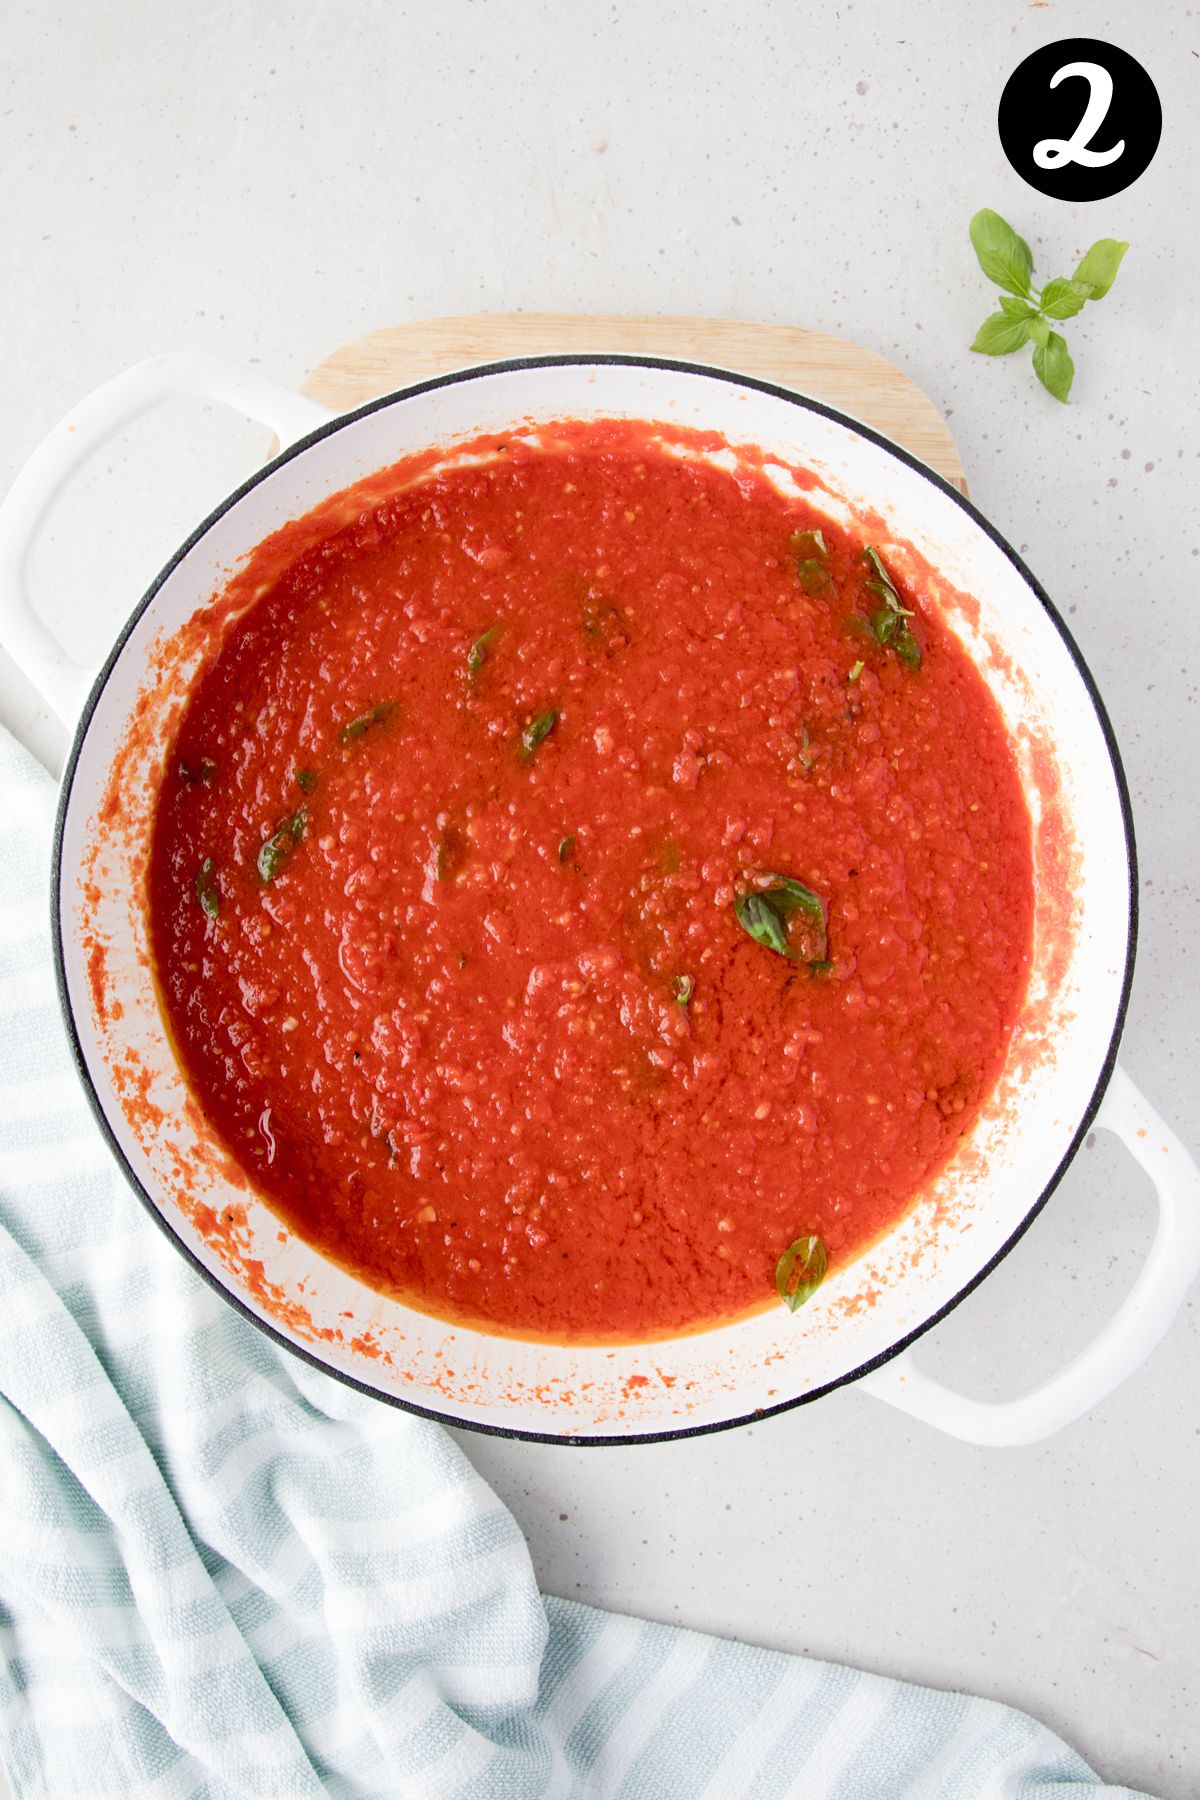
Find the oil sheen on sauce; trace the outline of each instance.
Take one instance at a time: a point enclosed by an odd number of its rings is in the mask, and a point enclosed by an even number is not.
[[[1025,990],[1034,907],[1029,817],[1003,722],[967,654],[916,594],[901,590],[908,656],[884,624],[862,533],[843,532],[757,474],[664,453],[642,427],[560,427],[552,450],[514,442],[479,465],[435,471],[279,565],[200,671],[164,767],[148,875],[152,941],[164,1009],[197,1103],[253,1183],[290,1228],[371,1284],[424,1310],[506,1333],[582,1341],[656,1336],[739,1315],[774,1299],[777,1258],[800,1235],[819,1235],[835,1268],[884,1231],[951,1154],[994,1085]],[[801,918],[785,955],[747,932],[734,906],[774,876],[801,882],[825,907],[824,933]]]

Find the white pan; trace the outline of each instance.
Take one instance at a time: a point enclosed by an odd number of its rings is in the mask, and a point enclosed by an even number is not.
[[[1093,682],[1061,618],[1018,557],[968,502],[904,451],[848,418],[785,390],[717,370],[633,356],[562,356],[495,365],[420,384],[340,418],[257,375],[210,358],[182,354],[145,362],[96,391],[47,437],[0,508],[0,628],[15,659],[75,734],[62,788],[54,862],[53,929],[63,1009],[82,1080],[111,1149],[151,1215],[199,1270],[262,1328],[331,1373],[386,1400],[459,1424],[541,1439],[613,1443],[714,1430],[817,1398],[848,1381],[964,1438],[993,1445],[1035,1441],[1083,1414],[1142,1362],[1168,1326],[1200,1264],[1200,1173],[1114,1061],[1134,963],[1136,883],[1129,801],[1113,735]],[[583,1348],[529,1343],[456,1328],[377,1295],[287,1232],[261,1199],[230,1184],[187,1097],[150,980],[142,892],[155,780],[188,669],[172,659],[172,639],[265,536],[350,484],[412,452],[542,420],[591,416],[665,420],[760,446],[817,474],[830,507],[871,508],[943,578],[923,597],[961,637],[988,682],[1013,736],[1038,834],[1035,954],[1029,999],[996,1095],[950,1164],[901,1224],[793,1316],[780,1306],[738,1324],[646,1346]],[[74,467],[137,414],[180,392],[216,397],[271,425],[285,449],[198,527],[136,607],[98,677],[76,667],[32,615],[25,594],[24,561],[47,508]],[[977,1403],[931,1382],[915,1369],[909,1346],[992,1270],[1046,1202],[1090,1127],[1113,1130],[1152,1177],[1160,1207],[1158,1231],[1133,1291],[1092,1346],[1044,1387],[1006,1404]],[[101,816],[105,785],[138,706],[141,734],[125,771],[120,815]],[[1051,812],[1059,811],[1069,871],[1070,918],[1049,855]],[[94,1006],[85,955],[100,946],[110,1006]],[[236,1229],[215,1237],[210,1224],[234,1206]],[[979,601],[976,617],[955,589]]]

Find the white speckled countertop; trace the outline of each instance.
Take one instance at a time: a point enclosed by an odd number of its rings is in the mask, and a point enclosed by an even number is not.
[[[827,4],[633,4],[631,0],[404,0],[240,7],[214,0],[138,0],[117,9],[10,0],[0,76],[0,213],[7,276],[0,294],[0,486],[69,404],[123,365],[165,348],[212,348],[294,382],[339,342],[389,322],[479,309],[693,313],[795,322],[858,338],[906,367],[950,416],[977,499],[1064,608],[1109,706],[1132,788],[1143,872],[1141,946],[1123,1060],[1190,1143],[1200,1142],[1195,1066],[1197,651],[1197,237],[1184,218],[1200,144],[1200,17],[1168,0],[1132,8],[1079,0]],[[1097,1413],[1045,1445],[1006,1453],[965,1448],[851,1391],[753,1428],[664,1446],[580,1452],[462,1436],[463,1445],[525,1524],[543,1586],[569,1595],[1008,1700],[1045,1718],[1108,1776],[1174,1800],[1200,1792],[1200,1305],[1195,1297],[1151,1362]],[[925,1366],[977,1394],[1017,1392],[1079,1347],[1131,1284],[1153,1220],[1147,1185],[1111,1141],[1096,1141],[1010,1259],[921,1348]],[[38,605],[98,655],[166,553],[266,449],[262,432],[213,409],[180,403],[127,433],[78,482],[35,559]],[[1159,156],[1134,189],[1089,207],[1043,200],[1008,170],[993,125],[1003,79],[1035,45],[1078,33],[1111,38],[1140,57],[1158,82],[1166,122]],[[1133,246],[1113,294],[1066,328],[1079,368],[1073,404],[1061,408],[1036,386],[1026,360],[988,361],[965,350],[991,299],[966,242],[967,219],[979,205],[996,206],[1032,241],[1042,273],[1066,272],[1093,237],[1116,234]],[[0,717],[54,764],[63,746],[12,667],[0,661]]]

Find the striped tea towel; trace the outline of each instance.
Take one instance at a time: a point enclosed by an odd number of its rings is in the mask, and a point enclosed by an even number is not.
[[[279,1348],[220,1300],[158,1233],[109,1160],[71,1071],[52,986],[46,904],[52,800],[50,779],[0,731],[0,1755],[17,1796],[192,1800],[231,1796],[386,1796],[388,1800],[676,1800],[775,1800],[1069,1800],[1131,1793],[1102,1785],[1076,1754],[1030,1718],[1002,1706],[600,1612],[539,1594],[518,1526],[441,1428],[350,1391]]]

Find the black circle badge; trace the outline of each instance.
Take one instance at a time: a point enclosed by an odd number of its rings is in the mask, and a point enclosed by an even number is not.
[[[1060,200],[1094,201],[1119,193],[1139,178],[1154,156],[1161,136],[1162,116],[1158,93],[1148,72],[1134,57],[1113,44],[1089,38],[1069,38],[1041,47],[1021,62],[1009,77],[999,102],[998,129],[1004,151],[1015,172],[1041,193]]]

